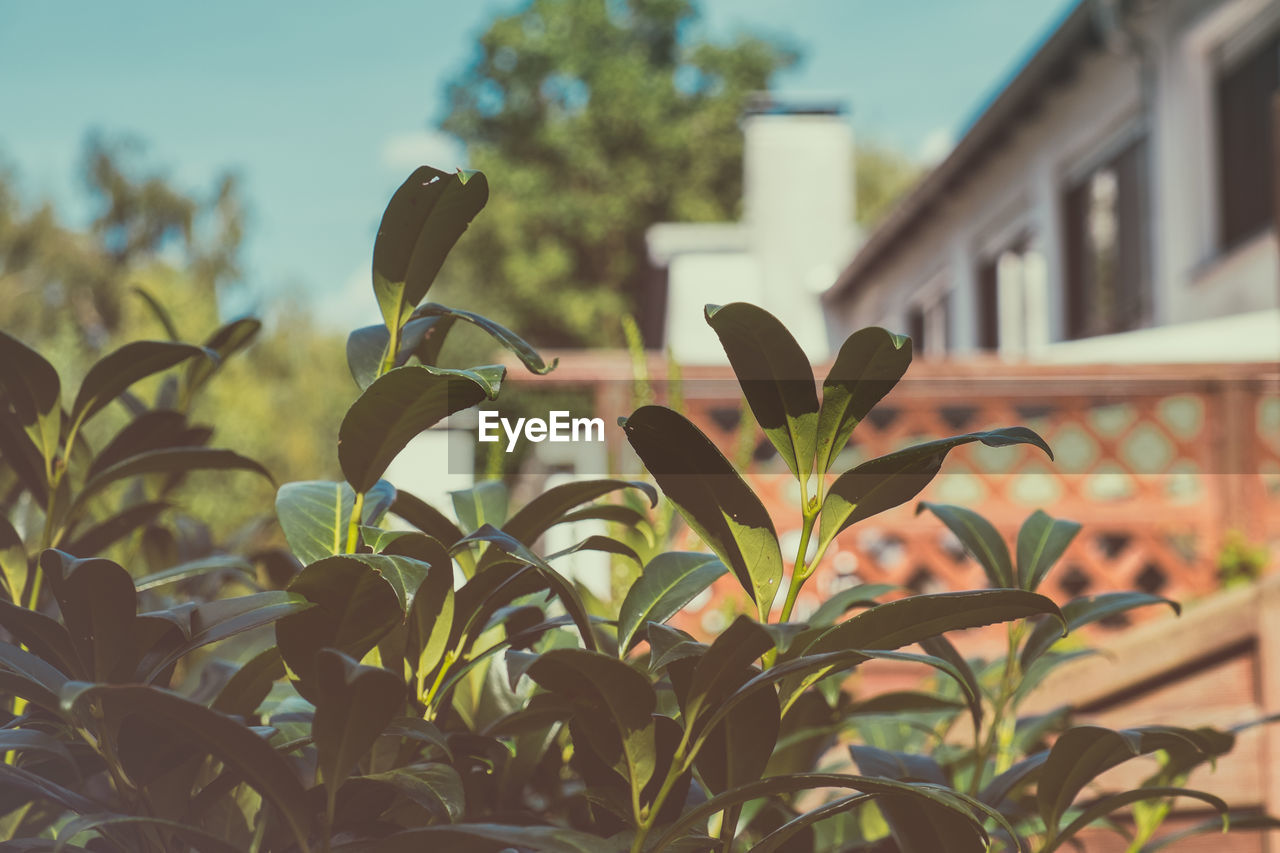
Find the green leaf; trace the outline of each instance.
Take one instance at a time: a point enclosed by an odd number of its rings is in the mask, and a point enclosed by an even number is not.
[[[1182,610],[1178,603],[1163,597],[1140,592],[1117,592],[1082,597],[1072,600],[1062,607],[1062,613],[1066,621],[1068,631],[1073,632],[1084,626],[1139,607],[1161,604],[1167,605],[1178,615]],[[1020,658],[1020,665],[1024,672],[1062,637],[1055,625],[1042,623],[1037,625],[1025,643]]]
[[[1230,813],[1223,817],[1213,818],[1178,830],[1146,844],[1137,853],[1156,853],[1177,842],[1196,835],[1222,832],[1224,821],[1229,827],[1230,831],[1251,830],[1269,830],[1280,829],[1280,819],[1264,815],[1252,814],[1247,813]]]
[[[67,675],[39,657],[8,643],[0,643],[0,692],[9,693],[55,712],[59,709],[58,693],[68,680]]]
[[[58,784],[19,766],[0,763],[0,783],[26,793],[33,798],[55,803],[72,812],[91,813],[101,809],[98,804]]]
[[[944,698],[936,694],[916,691],[889,691],[867,699],[854,702],[843,708],[840,712],[842,716],[882,715],[894,715],[906,713],[927,713],[952,712],[965,707],[963,703]]]
[[[592,551],[617,555],[634,562],[638,568],[643,565],[643,561],[631,546],[613,537],[598,534],[589,536],[573,545],[546,556],[546,560],[550,562],[566,556],[585,551]]]
[[[641,491],[648,499],[651,506],[657,506],[658,492],[646,482],[611,479],[598,479],[570,482],[555,486],[536,496],[506,521],[489,521],[517,540],[530,545],[551,527],[563,520],[568,512],[576,507],[615,491],[630,489]]]
[[[394,500],[390,508],[391,512],[438,541],[447,548],[451,547],[465,535],[452,521],[436,509],[412,494],[402,489],[398,489]]]
[[[889,795],[898,796],[920,808],[944,809],[967,821],[985,838],[985,833],[974,813],[975,809],[984,814],[990,812],[973,800],[949,789],[852,774],[800,773],[766,778],[714,797],[688,810],[661,835],[648,850],[659,851],[719,812],[734,805],[769,796],[823,788],[839,788],[855,790],[878,797]]]
[[[1016,547],[1019,585],[1031,591],[1035,590],[1081,529],[1081,525],[1076,522],[1054,519],[1038,509],[1023,524],[1019,532]]]
[[[513,332],[498,323],[475,313],[434,303],[426,303],[413,312],[413,318],[431,318],[444,317],[463,320],[478,327],[490,335],[494,340],[518,357],[529,371],[538,375],[545,375],[555,368],[558,358],[548,365],[533,347]]]
[[[74,648],[85,669],[95,681],[130,680],[135,663],[134,633],[137,605],[133,579],[123,567],[106,559],[77,559],[64,552],[48,549],[40,555],[40,567],[56,600]]]
[[[1157,788],[1144,788],[1112,794],[1101,797],[1087,806],[1080,815],[1058,834],[1053,836],[1041,853],[1051,853],[1081,830],[1117,810],[1129,805],[1148,800],[1180,797],[1199,800],[1212,806],[1220,815],[1220,828],[1225,831],[1229,827],[1227,816],[1230,808],[1227,803],[1217,796],[1201,791],[1176,787],[1161,787]]]
[[[478,172],[449,174],[424,165],[413,172],[391,198],[382,218],[375,243],[372,268],[373,286],[382,315],[389,329],[399,330],[431,286],[448,253],[474,217],[487,203],[489,190],[485,176]]]
[[[700,777],[711,793],[718,794],[763,777],[777,742],[781,721],[781,710],[776,690],[760,689],[741,700],[719,720],[707,728],[698,753],[696,765]],[[755,669],[744,668],[741,672],[742,681],[748,681]],[[702,658],[704,662],[715,653],[713,644],[712,651]],[[694,683],[699,679],[699,671],[695,668]]]
[[[197,605],[188,612],[188,622],[185,641],[171,649],[152,664],[144,680],[153,681],[171,665],[197,649],[242,633],[269,625],[289,617],[302,614],[312,609],[312,604],[303,596],[293,592],[272,590],[235,598],[217,600]]]
[[[240,574],[243,580],[253,581],[253,569],[250,563],[243,558],[227,554],[219,554],[182,563],[165,570],[136,578],[134,582],[135,588],[140,592],[212,573],[223,572],[231,572]]]
[[[1004,802],[1017,787],[1025,783],[1035,780],[1049,755],[1049,751],[1045,750],[1031,755],[1016,763],[1007,770],[993,778],[981,792],[978,799],[995,808],[1000,808]]]
[[[147,451],[176,447],[205,445],[206,440],[188,422],[186,415],[177,411],[161,409],[145,411],[126,424],[94,458],[88,469],[90,477],[115,464]]]
[[[62,690],[62,709],[82,721],[92,720],[97,712],[113,718],[140,717],[145,724],[193,745],[213,756],[242,778],[278,810],[296,840],[305,848],[312,815],[305,791],[290,764],[261,737],[231,718],[173,694],[152,687],[135,685],[68,685]]]
[[[52,365],[36,352],[18,340],[0,330],[0,388],[5,391],[20,423],[47,464],[51,464],[59,449],[63,412],[61,406],[60,378]]]
[[[597,755],[610,757],[616,755],[625,763],[626,776],[635,792],[641,790],[653,775],[655,764],[654,726],[652,716],[656,706],[656,695],[647,678],[633,668],[611,656],[588,650],[565,648],[543,653],[527,670],[527,675],[540,686],[570,702]]]
[[[674,411],[660,406],[643,406],[622,423],[628,439],[650,473],[687,522],[733,572],[756,605],[762,621],[768,616],[781,583],[782,558],[774,525],[765,506],[715,446],[696,426]]]
[[[949,787],[950,783],[942,769],[934,759],[927,755],[918,755],[882,749],[868,745],[853,745],[847,747],[860,772],[868,775],[879,776],[900,781],[924,782]]]
[[[1061,818],[1081,791],[1102,773],[1134,757],[1176,745],[1181,747],[1198,743],[1200,736],[1193,731],[1168,727],[1147,727],[1135,729],[1113,730],[1095,726],[1079,726],[1067,730],[1054,743],[1041,771],[1037,787],[1037,798],[1040,815],[1051,834],[1057,832]]]
[[[917,514],[926,509],[938,517],[959,540],[965,548],[981,565],[991,586],[997,588],[1018,588],[1018,584],[1007,546],[995,528],[985,518],[970,510],[957,506],[927,502],[921,502],[917,508]]]
[[[472,407],[487,397],[491,399],[496,396],[504,371],[502,367],[487,367],[464,371],[418,366],[395,368],[374,381],[353,404],[342,421],[339,432],[339,462],[347,480],[357,492],[367,492],[382,475],[394,457],[417,435],[451,414]]]
[[[856,794],[835,799],[796,817],[766,835],[752,846],[752,853],[776,853],[789,849],[784,846],[795,834],[821,821],[841,814],[871,801],[873,797],[867,794]]]
[[[13,639],[42,660],[55,666],[67,676],[78,678],[87,677],[87,672],[66,628],[55,619],[41,612],[0,600],[0,623]]]
[[[767,311],[751,304],[738,302],[723,306],[707,305],[704,312],[706,320],[718,336],[754,416],[793,474],[805,483],[812,471],[816,449],[819,405],[811,366],[801,347],[781,322]]]
[[[963,687],[967,703],[974,725],[975,731],[980,730],[984,712],[982,701],[982,692],[975,673],[964,657],[945,635],[938,635],[920,642],[923,651],[950,663],[958,674]],[[1053,625],[1052,620],[1046,619],[1044,624]]]
[[[318,754],[317,770],[319,778],[325,785],[331,804],[338,789],[368,752],[375,741],[402,709],[405,701],[405,687],[399,677],[385,669],[363,666],[345,654],[332,649],[323,649],[317,655],[315,665],[318,698],[312,730]]]
[[[642,639],[645,626],[651,622],[664,623],[727,571],[727,567],[714,555],[679,552],[670,552],[657,555],[645,566],[641,575],[626,593],[619,611],[618,638],[619,654],[624,655]]]
[[[572,618],[581,636],[584,646],[591,650],[596,650],[596,643],[589,616],[573,584],[541,558],[520,542],[504,532],[486,524],[454,545],[452,550],[456,551],[476,542],[486,542],[499,551],[534,568],[559,599]]]
[[[130,288],[143,302],[152,314],[161,325],[170,341],[179,342],[181,338],[170,314],[154,295],[142,287],[135,285]]]
[[[855,332],[844,342],[823,384],[822,402],[817,424],[817,468],[819,475],[828,472],[847,442],[855,427],[896,384],[905,372],[912,359],[912,347],[910,339],[876,327],[868,327]]]
[[[387,579],[368,564],[351,556],[333,556],[311,564],[296,575],[288,589],[314,603],[315,608],[286,617],[276,623],[277,642],[282,656],[299,681],[298,689],[307,698],[314,696],[315,656],[321,648],[334,648],[360,660],[393,627],[403,621],[404,615],[395,591]]]
[[[406,647],[406,658],[420,680],[419,687],[420,695],[425,689],[425,679],[442,661],[446,652],[454,621],[454,585],[453,565],[443,547],[437,543],[443,557],[442,561],[430,561],[431,568],[417,589],[409,615],[408,640]]]
[[[262,328],[262,322],[250,316],[232,321],[218,328],[204,343],[204,348],[217,354],[217,359],[194,360],[188,363],[186,370],[186,385],[188,394],[197,390],[205,384],[226,362],[234,354],[250,344]]]
[[[129,477],[159,473],[185,473],[195,470],[242,470],[254,472],[271,481],[271,477],[265,468],[255,461],[228,450],[199,447],[177,447],[144,452],[121,461],[91,476],[73,503],[71,513],[72,517],[93,496],[112,483]]]
[[[129,506],[104,519],[73,538],[64,548],[68,553],[83,557],[95,556],[107,548],[138,529],[152,522],[163,512],[171,506],[167,501],[149,501]]]
[[[451,501],[460,524],[470,533],[487,524],[500,528],[504,527],[507,519],[509,495],[506,485],[500,480],[488,480],[477,483],[472,488],[450,492]]]
[[[426,850],[454,853],[497,853],[509,848],[535,851],[539,853],[625,853],[625,848],[612,847],[597,835],[559,827],[535,826],[514,826],[478,823],[466,823],[456,825],[428,826],[402,831],[371,841],[364,840],[334,847],[334,853],[421,853]]]
[[[78,775],[80,770],[73,757],[61,740],[51,735],[41,731],[26,729],[7,728],[0,730],[0,753],[11,751],[18,753],[34,753],[58,759],[67,765]]]
[[[822,602],[819,606],[807,619],[808,623],[814,626],[829,626],[835,623],[852,608],[874,606],[879,603],[877,599],[902,588],[891,584],[860,584],[855,586],[839,591]]]
[[[386,325],[373,325],[356,329],[349,334],[346,345],[346,354],[348,366],[353,379],[361,390],[365,389],[379,376],[386,357],[386,351],[390,341],[390,333]]]
[[[176,837],[199,853],[237,853],[237,847],[199,829],[177,821],[156,817],[107,813],[81,815],[70,820],[59,828],[57,840],[52,849],[56,853],[64,850],[84,849],[73,847],[69,843],[72,839],[85,832],[96,832],[104,838],[109,839],[109,834],[100,831],[102,827],[125,826],[137,825],[155,827],[167,831],[160,834]]]
[[[1001,429],[967,434],[928,442],[870,460],[841,475],[832,485],[822,505],[820,528],[820,548],[848,526],[910,500],[922,491],[939,471],[948,452],[955,447],[974,442],[996,447],[1032,443],[1053,457],[1048,445],[1034,432],[1024,427],[1009,427]]]
[[[100,359],[91,367],[81,384],[71,411],[72,423],[82,423],[89,420],[137,381],[175,366],[188,359],[198,356],[211,357],[212,353],[191,344],[157,341],[135,341],[124,345]]]
[[[324,481],[304,481],[284,484],[278,491],[275,502],[277,517],[292,551],[304,565],[331,556],[344,553],[351,514],[354,508],[355,492],[347,483]],[[395,498],[395,490],[386,480],[378,480],[369,491],[362,512],[362,521],[367,524],[376,523],[376,519]]]
[[[462,779],[455,769],[446,764],[433,763],[411,765],[373,774],[350,778],[347,782],[348,790],[357,790],[362,787],[369,786],[384,788],[425,809],[443,822],[455,822],[461,818],[465,810],[465,793]]]
[[[717,637],[696,665],[691,681],[692,687],[687,700],[683,703],[687,729],[695,731],[703,721],[701,717],[704,711],[717,712],[727,697],[751,679],[755,673],[754,662],[774,647],[774,639],[760,625],[744,615],[740,615],[726,630]]]
[[[239,667],[218,693],[211,706],[215,710],[231,716],[252,717],[269,694],[275,682],[284,677],[286,673],[284,663],[277,648],[272,647],[264,650]]]
[[[20,602],[28,580],[28,560],[25,547],[18,533],[5,517],[0,516],[0,583],[12,602]]]

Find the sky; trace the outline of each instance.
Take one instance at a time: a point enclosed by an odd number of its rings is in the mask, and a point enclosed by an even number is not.
[[[368,286],[373,238],[386,200],[413,167],[465,165],[465,151],[433,127],[442,115],[444,84],[468,65],[488,20],[523,6],[522,0],[382,0],[370,3],[225,0],[216,4],[134,0],[125,4],[0,0],[0,162],[15,172],[26,200],[52,199],[73,225],[87,217],[77,166],[87,131],[134,136],[145,144],[145,162],[170,176],[182,188],[209,193],[221,171],[239,173],[250,211],[244,262],[246,292],[266,297],[286,291],[303,297],[323,321],[345,328],[378,319],[371,301],[352,298]],[[836,98],[848,104],[856,138],[876,139],[924,162],[940,159],[986,103],[1076,0],[702,0],[695,36],[721,41],[741,32],[779,37],[800,50],[805,60],[776,80],[779,93]],[[350,317],[352,303],[368,306],[369,316]]]

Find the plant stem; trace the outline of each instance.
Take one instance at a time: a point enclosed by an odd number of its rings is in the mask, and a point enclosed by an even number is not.
[[[981,737],[980,732],[975,731],[974,771],[969,786],[971,795],[977,796],[981,788],[987,761],[995,755],[997,763],[997,773],[1000,772],[1000,754],[1004,751],[998,741],[998,737],[1001,732],[1010,701],[1016,691],[1021,676],[1017,654],[1024,628],[1022,623],[1007,625],[1007,649],[1005,663],[1000,682],[993,704],[993,712],[985,737]]]
[[[816,555],[812,565],[806,564],[805,560],[818,511],[810,509],[807,504],[803,511],[801,537],[794,562],[790,584],[780,617],[780,622],[788,622],[791,616],[800,590],[821,555]]]
[[[345,553],[355,553],[358,541],[358,528],[362,517],[364,500],[365,496],[364,493],[356,493],[347,533]]]

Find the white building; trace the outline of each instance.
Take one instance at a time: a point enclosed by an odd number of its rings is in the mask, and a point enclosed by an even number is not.
[[[726,361],[718,340],[703,319],[703,305],[745,301],[760,305],[780,317],[815,362],[825,360],[830,354],[821,298],[855,248],[853,146],[851,129],[837,107],[762,102],[748,111],[744,119],[744,220],[738,223],[663,223],[651,227],[646,234],[650,260],[665,276],[664,343],[682,364],[714,364]]]
[[[981,112],[948,157],[872,232],[823,299],[836,334],[875,324],[911,334],[927,357],[993,351],[1007,358],[1073,362],[1280,360],[1280,279],[1275,222],[1277,142],[1271,118],[1280,81],[1280,0],[1082,0]]]

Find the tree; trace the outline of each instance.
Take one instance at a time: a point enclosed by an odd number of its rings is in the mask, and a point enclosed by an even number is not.
[[[688,35],[698,16],[688,0],[533,0],[522,12],[496,20],[484,34],[474,63],[448,87],[449,107],[441,127],[466,143],[471,167],[502,177],[502,185],[438,287],[443,301],[464,305],[485,304],[500,321],[517,322],[535,342],[550,346],[599,345],[619,341],[619,316],[633,312],[646,283],[644,231],[655,222],[732,220],[737,217],[742,183],[740,118],[750,94],[767,88],[774,75],[797,61],[792,49],[756,37],[741,37],[724,45],[695,40]]]
[[[856,150],[855,161],[856,193],[856,216],[858,224],[866,229],[874,228],[903,196],[914,187],[926,170],[896,150],[874,141],[860,141]]]

